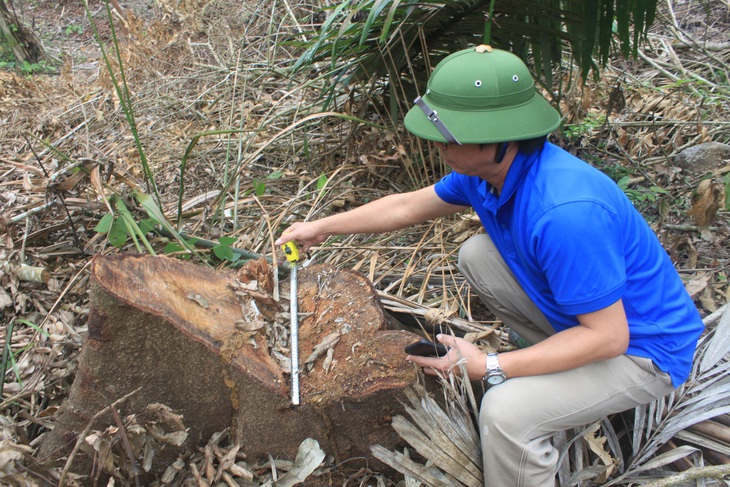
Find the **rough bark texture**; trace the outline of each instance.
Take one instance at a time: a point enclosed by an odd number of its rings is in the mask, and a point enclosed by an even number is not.
[[[229,428],[249,459],[267,455],[293,457],[301,441],[312,437],[338,460],[362,456],[371,460],[370,445],[398,446],[399,438],[389,423],[392,416],[401,412],[400,391],[416,381],[416,369],[404,360],[403,346],[419,337],[406,331],[386,330],[386,319],[372,285],[361,274],[319,266],[299,270],[300,354],[302,364],[321,340],[336,331],[341,334],[327,360],[326,354],[315,361],[312,370],[301,377],[301,406],[291,406],[289,377],[269,354],[264,328],[255,332],[241,331],[242,305],[234,290],[243,273],[214,270],[163,257],[126,255],[94,258],[91,274],[92,303],[89,320],[89,336],[81,352],[79,369],[66,404],[60,410],[54,428],[43,441],[39,458],[46,461],[66,456],[94,414],[137,387],[142,388],[120,407],[121,416],[142,413],[148,404],[161,403],[181,414],[190,434],[183,448],[194,449],[216,432]],[[264,315],[280,306],[265,293],[258,292],[258,306]],[[172,451],[158,457],[152,471],[158,471],[180,452]],[[108,416],[99,423],[99,429],[115,423]],[[282,295],[288,295],[288,281],[282,284]],[[322,364],[325,359],[331,365],[326,371]]]
[[[9,9],[4,0],[0,0],[0,33],[5,40],[11,47],[16,60],[20,63],[26,62],[33,63],[40,61],[44,56],[44,52],[40,42],[35,34],[21,23],[13,11]]]

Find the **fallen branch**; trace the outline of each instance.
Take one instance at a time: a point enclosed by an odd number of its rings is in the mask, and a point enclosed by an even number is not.
[[[730,49],[730,42],[704,42],[701,44],[697,44],[681,41],[680,40],[672,42],[671,46],[676,49],[682,49],[697,48],[698,46],[702,49],[709,51],[719,52],[723,52]]]
[[[687,232],[699,232],[703,229],[695,225],[685,224],[664,224],[663,227],[670,230],[680,231]],[[709,230],[713,231],[717,231],[719,227],[708,227]]]
[[[730,465],[714,465],[716,466],[695,467],[673,476],[662,479],[653,483],[645,484],[645,487],[666,487],[684,485],[689,481],[709,478],[718,479],[723,479],[730,474]]]
[[[719,308],[703,319],[703,322],[706,327],[713,324],[718,321],[723,315],[728,307],[728,303],[726,303]]]
[[[90,430],[97,419],[115,409],[115,407],[122,403],[142,389],[142,387],[140,387],[118,399],[108,406],[95,414],[88,423],[86,427],[79,435],[75,445],[66,462],[59,478],[58,487],[64,487],[67,475],[74,459]]]
[[[131,472],[134,478],[136,487],[141,487],[137,466],[137,463],[123,422],[117,410],[112,405],[110,408],[115,421],[119,429],[117,434],[121,438],[124,449],[129,459]]]

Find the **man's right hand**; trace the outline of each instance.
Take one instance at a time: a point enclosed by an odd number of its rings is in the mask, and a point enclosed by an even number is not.
[[[290,241],[295,241],[302,252],[306,252],[314,245],[319,244],[325,241],[328,235],[319,232],[317,221],[311,222],[299,222],[295,223],[285,230],[275,242],[276,245],[282,245]]]
[[[304,253],[312,246],[324,242],[329,236],[388,232],[404,228],[428,220],[455,213],[464,209],[465,207],[448,204],[437,195],[433,185],[422,189],[407,193],[392,194],[347,211],[309,222],[297,222],[283,232],[275,243],[280,246],[294,239]]]

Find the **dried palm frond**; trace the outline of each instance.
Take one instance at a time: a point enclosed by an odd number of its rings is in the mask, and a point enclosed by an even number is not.
[[[667,474],[655,471],[679,459],[693,456],[701,467],[703,461],[700,449],[687,444],[657,456],[661,447],[690,426],[730,412],[730,361],[727,356],[730,351],[730,307],[726,304],[716,312],[706,317],[704,321],[707,331],[701,338],[695,356],[694,365],[689,379],[671,394],[649,404],[635,408],[635,419],[633,427],[633,454],[625,472],[607,485],[616,485],[629,479],[634,480],[661,477]],[[717,452],[723,448],[717,441]]]
[[[423,383],[418,383],[411,389],[406,390],[406,396],[411,406],[405,406],[406,411],[412,419],[413,423],[400,415],[393,418],[393,426],[402,438],[412,446],[417,452],[429,461],[425,465],[419,464],[404,453],[390,451],[379,445],[372,448],[374,456],[403,474],[430,486],[476,486],[483,485],[482,463],[479,435],[471,412],[474,408],[474,397],[470,382],[450,374],[448,378],[440,378],[444,395],[443,406],[429,395]]]
[[[660,449],[676,437],[690,443],[698,440],[685,431],[691,426],[730,412],[730,308],[727,304],[703,320],[708,331],[700,339],[691,376],[685,384],[666,397],[634,409],[634,425],[628,425],[629,431],[617,431],[608,417],[572,434],[557,433],[552,441],[561,453],[559,476],[562,485],[625,485],[627,481],[643,483],[664,479],[668,482],[673,472],[660,470],[676,461],[694,456],[696,460],[688,478],[720,478],[730,472],[730,468],[705,468],[700,446],[715,451],[725,451],[727,447],[719,440],[704,435],[697,447],[687,444],[664,451]],[[443,407],[429,395],[424,385],[419,383],[405,392],[411,407],[405,407],[413,422],[401,416],[393,418],[393,426],[402,438],[427,460],[421,465],[404,453],[390,451],[380,446],[372,447],[374,456],[403,474],[427,485],[440,486],[460,486],[483,485],[483,477],[478,429],[472,412],[477,410],[471,383],[450,374],[448,379],[440,378],[445,401]],[[632,438],[632,454],[625,466],[619,440],[622,436]],[[621,474],[608,480],[614,471]]]

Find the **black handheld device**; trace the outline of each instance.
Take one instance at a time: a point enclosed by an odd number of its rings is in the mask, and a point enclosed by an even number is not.
[[[410,355],[414,355],[432,357],[440,357],[447,354],[448,350],[444,345],[432,342],[426,339],[422,339],[410,344],[405,347],[405,352]]]

